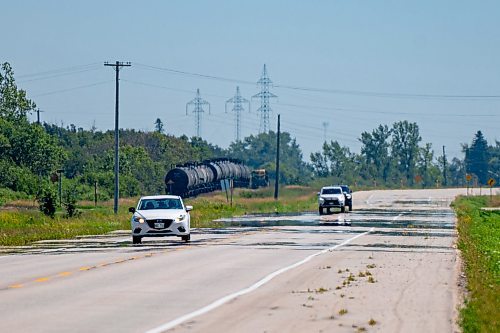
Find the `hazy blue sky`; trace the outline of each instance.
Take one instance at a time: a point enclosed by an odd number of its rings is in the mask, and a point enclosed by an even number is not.
[[[194,97],[196,89],[200,88],[202,96],[211,103],[212,114],[203,117],[202,137],[225,148],[236,137],[233,114],[224,114],[224,102],[234,95],[237,83],[176,74],[147,66],[171,69],[239,80],[242,96],[249,98],[258,92],[257,82],[265,62],[271,78],[277,86],[295,86],[325,89],[331,92],[317,92],[276,87],[271,90],[280,97],[273,103],[272,128],[276,127],[276,114],[281,113],[282,129],[296,137],[307,159],[310,152],[320,150],[323,139],[322,121],[329,122],[327,137],[358,151],[361,131],[370,131],[380,124],[389,124],[401,120],[416,121],[420,127],[423,142],[431,142],[437,154],[446,145],[449,156],[461,156],[460,143],[470,143],[475,132],[481,128],[490,144],[500,137],[500,1],[423,0],[371,1],[125,1],[16,1],[2,2],[0,61],[12,63],[18,83],[44,112],[41,119],[53,123],[89,128],[94,124],[100,130],[114,128],[114,70],[103,66],[104,61],[131,61],[133,66],[121,71],[120,127],[148,131],[153,129],[156,117],[162,119],[168,133],[195,135],[194,116],[185,116],[185,104]],[[244,113],[242,135],[257,134],[259,129],[258,100],[254,100],[251,113]],[[498,97],[460,98],[450,96],[474,95]],[[362,92],[376,92],[384,95],[366,94]],[[437,95],[442,97],[414,96]]]

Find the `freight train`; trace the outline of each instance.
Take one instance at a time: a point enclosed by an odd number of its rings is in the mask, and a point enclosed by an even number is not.
[[[165,177],[165,189],[167,194],[178,195],[184,198],[221,189],[221,180],[228,179],[233,179],[233,187],[244,187],[248,188],[250,184],[251,172],[249,168],[240,161],[235,159],[215,159],[213,160],[207,160],[200,163],[188,163],[176,166],[167,173]]]

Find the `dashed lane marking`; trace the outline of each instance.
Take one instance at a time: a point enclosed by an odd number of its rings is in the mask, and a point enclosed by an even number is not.
[[[50,280],[50,278],[46,277],[42,277],[34,280],[36,281],[34,282],[45,282]]]

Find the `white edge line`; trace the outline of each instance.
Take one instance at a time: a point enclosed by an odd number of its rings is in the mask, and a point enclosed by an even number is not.
[[[204,307],[182,316],[176,319],[157,327],[147,331],[146,333],[160,333],[169,330],[182,323],[213,310],[230,301],[238,297],[249,293],[257,289],[270,281],[277,276],[287,271],[302,265],[317,256],[334,250],[349,243],[354,240],[374,231],[374,227],[368,231],[357,235],[351,238],[346,240],[341,243],[308,256],[304,259],[286,267],[280,269],[266,276],[252,285],[246,288],[221,298],[211,303]]]

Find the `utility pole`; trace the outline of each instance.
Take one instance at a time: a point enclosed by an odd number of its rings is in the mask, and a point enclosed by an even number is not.
[[[114,213],[117,214],[118,210],[119,188],[119,72],[122,67],[127,67],[131,66],[131,62],[122,62],[116,61],[114,64],[106,62],[105,61],[104,66],[109,66],[114,67],[116,74],[115,78],[116,82],[115,95],[115,163],[114,167],[115,179],[114,204]]]
[[[237,142],[241,140],[241,112],[244,111],[243,104],[248,104],[248,108],[250,113],[250,104],[249,100],[246,99],[241,96],[239,86],[237,86],[236,89],[236,93],[234,97],[226,101],[225,108],[226,108],[225,112],[227,113],[227,106],[229,103],[233,103],[233,107],[232,111],[235,112],[236,116],[236,140]]]
[[[196,97],[192,100],[186,104],[186,115],[188,115],[188,108],[193,105],[193,111],[192,111],[195,115],[196,136],[201,138],[201,114],[204,113],[203,105],[208,105],[208,111],[210,115],[210,103],[205,100],[201,98],[200,91],[201,90],[197,89]]]
[[[274,199],[276,200],[278,199],[279,185],[279,173],[280,153],[280,114],[278,114],[277,133],[277,141],[276,160],[276,175],[275,184]]]
[[[447,175],[446,171],[447,165],[445,149],[445,147],[443,144],[443,186],[447,186]]]
[[[39,109],[36,110],[37,116],[37,124],[39,125],[41,124],[40,119],[40,112],[45,112]]]
[[[328,141],[327,140],[327,131],[329,124],[328,122],[324,122],[322,123],[323,129],[323,134],[324,142]]]
[[[260,122],[259,133],[267,133],[270,127],[269,124],[269,114],[271,113],[270,100],[272,98],[276,98],[277,96],[269,91],[269,87],[273,84],[269,77],[267,73],[266,65],[264,64],[262,75],[257,83],[261,88],[261,92],[251,97],[254,98],[260,98],[261,102],[261,107],[257,110],[260,114]]]

